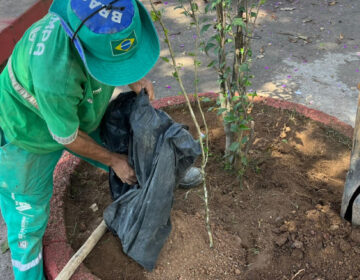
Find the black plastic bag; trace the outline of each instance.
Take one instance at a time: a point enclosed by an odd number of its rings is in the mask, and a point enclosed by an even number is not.
[[[157,258],[171,230],[170,214],[173,200],[173,191],[182,175],[194,162],[197,156],[201,154],[200,145],[182,125],[174,122],[165,112],[153,108],[149,102],[148,97],[143,90],[137,98],[133,93],[122,94],[110,104],[102,124],[102,139],[110,150],[121,153],[128,152],[129,162],[134,169],[138,180],[138,185],[130,186],[124,184],[118,179],[114,179],[114,172],[110,177],[111,193],[116,200],[104,211],[104,219],[107,225],[121,240],[124,252],[145,268],[151,271],[155,266]]]
[[[137,95],[133,92],[128,92],[120,94],[115,100],[110,103],[104,116],[101,125],[100,134],[105,146],[111,151],[121,154],[128,154],[129,140],[131,136],[130,120],[130,114]],[[111,168],[109,168],[109,178],[111,195],[113,200],[115,200],[129,190],[132,186],[122,182]]]

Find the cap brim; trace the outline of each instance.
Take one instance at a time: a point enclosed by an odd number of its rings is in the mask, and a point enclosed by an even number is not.
[[[81,50],[77,48],[89,73],[96,79],[101,82],[108,85],[117,86],[127,85],[136,82],[145,76],[153,67],[159,58],[160,52],[160,44],[157,33],[150,16],[146,9],[140,1],[136,0],[139,10],[142,26],[142,38],[138,45],[135,53],[129,58],[120,62],[112,62],[102,60],[94,56],[81,46]],[[68,23],[66,9],[68,1],[60,0],[55,0],[49,11],[60,16],[64,21]],[[80,54],[82,50],[84,55]]]

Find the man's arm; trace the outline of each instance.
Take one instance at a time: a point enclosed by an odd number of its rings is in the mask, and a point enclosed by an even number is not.
[[[69,144],[65,145],[65,147],[74,152],[80,155],[97,161],[112,168],[121,181],[130,185],[135,184],[137,181],[136,176],[134,171],[128,163],[127,155],[119,154],[111,152],[98,144],[89,136],[83,131],[79,131],[77,138],[73,142]]]
[[[77,138],[73,142],[69,144],[65,145],[65,147],[74,152],[80,155],[97,161],[112,168],[116,174],[123,182],[131,185],[137,183],[136,175],[134,171],[128,163],[128,159],[126,155],[119,154],[111,152],[98,144],[89,136],[84,132],[79,130]],[[153,85],[151,81],[145,78],[142,79],[134,83],[129,85],[129,88],[138,94],[144,87],[151,101],[155,98]]]

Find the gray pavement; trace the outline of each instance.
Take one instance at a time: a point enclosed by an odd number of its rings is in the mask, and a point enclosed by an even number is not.
[[[256,34],[261,38],[253,41],[253,56],[252,71],[254,75],[252,90],[257,91],[259,95],[270,96],[296,102],[332,115],[349,124],[354,125],[357,102],[357,94],[356,85],[359,81],[360,67],[360,39],[357,35],[360,25],[360,21],[356,20],[360,12],[360,0],[337,0],[335,5],[327,4],[334,1],[320,0],[284,0],[280,1],[268,0],[260,12]],[[172,10],[176,5],[176,0],[170,0],[158,5],[159,8],[165,8],[165,20],[169,29],[170,37],[177,55],[188,93],[194,92],[193,81],[192,57],[187,54],[194,50],[193,39],[194,32],[190,27],[189,20],[183,17],[178,10]],[[179,88],[176,81],[172,78],[170,66],[160,59],[148,76],[153,81],[157,98],[179,94]],[[212,70],[203,67],[200,71],[200,92],[213,92],[218,90],[216,73]],[[0,255],[0,271],[1,279],[7,280],[12,279],[9,268],[9,255]],[[0,21],[7,16],[3,9],[10,3],[14,6],[16,2],[0,0]],[[0,243],[5,237],[5,225],[0,221]],[[167,56],[168,52],[162,40],[161,56]],[[201,59],[205,66],[211,59],[202,54]],[[148,2],[144,1],[145,5],[149,7]]]
[[[38,1],[36,0],[24,0],[18,1],[4,0],[0,0],[0,32],[9,25],[9,24],[17,18]],[[8,251],[4,254],[0,253],[0,279],[6,280],[10,280],[14,279],[11,266],[11,261],[10,252]],[[0,244],[6,240],[6,226],[0,214]]]
[[[0,275],[1,275],[0,279],[6,280],[10,280],[14,279],[12,271],[11,262],[10,252],[8,251],[4,254],[1,253],[1,250],[0,252]],[[3,220],[1,214],[0,217],[0,243],[3,243],[6,239],[6,226]]]
[[[357,33],[359,26],[359,21],[354,20],[360,11],[360,1],[354,0],[338,0],[335,5],[328,5],[333,1],[319,0],[302,1],[298,0],[286,0],[280,1],[268,0],[260,12],[256,34],[261,39],[253,40],[253,60],[251,69],[255,76],[251,89],[261,95],[284,99],[303,104],[309,107],[323,111],[353,125],[355,117],[357,101],[357,94],[356,85],[359,80],[360,39]],[[159,4],[159,8],[165,7],[165,21],[169,29],[171,41],[178,56],[178,62],[182,69],[182,74],[189,92],[194,92],[193,81],[192,57],[187,54],[194,49],[193,32],[190,28],[189,19],[184,19],[179,10],[173,10],[177,3],[169,0],[167,5]],[[151,72],[149,76],[155,83],[156,92],[158,97],[176,95],[179,90],[177,83],[172,77],[170,65],[160,59],[156,66]],[[200,74],[200,92],[216,91],[218,87],[216,81],[216,75],[212,70],[202,67]],[[161,56],[169,55],[163,41]],[[203,54],[202,59],[204,67],[211,60]],[[285,12],[283,8],[292,8]]]
[[[36,0],[23,0],[19,1],[5,0],[0,0],[0,31],[6,27],[15,19],[19,17],[22,14],[34,4],[38,1]]]

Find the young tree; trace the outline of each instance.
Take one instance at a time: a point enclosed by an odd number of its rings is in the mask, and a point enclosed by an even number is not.
[[[225,155],[227,159],[227,163],[228,167],[236,169],[240,178],[240,183],[242,186],[242,179],[248,163],[247,156],[253,140],[254,124],[250,114],[252,106],[252,99],[257,93],[248,94],[247,89],[251,84],[250,64],[252,55],[251,46],[251,40],[254,39],[254,30],[260,7],[266,0],[212,0],[207,6],[205,10],[208,14],[211,10],[216,12],[216,21],[215,28],[217,32],[207,41],[204,48],[207,54],[211,51],[217,56],[209,65],[218,71],[220,89],[217,112],[223,116],[226,138]],[[206,32],[212,24],[203,24],[202,30]]]
[[[198,75],[198,68],[200,64],[198,59],[199,49],[199,45],[200,29],[198,17],[198,6],[190,0],[190,8],[188,11],[182,4],[181,6],[184,10],[184,14],[191,17],[192,21],[192,25],[194,25],[196,30],[197,36],[195,36],[195,51],[193,56],[194,58],[194,79],[195,91],[194,95],[201,118],[200,122],[202,123],[205,129],[204,134],[202,131],[198,120],[195,115],[194,111],[192,107],[191,101],[185,88],[177,65],[175,55],[168,34],[168,29],[166,28],[162,19],[162,12],[156,9],[152,0],[150,0],[152,10],[151,14],[154,21],[159,23],[164,33],[165,41],[169,50],[171,59],[164,57],[162,57],[163,60],[170,63],[173,68],[173,76],[178,80],[182,95],[186,98],[186,103],[193,121],[194,122],[202,152],[202,157],[201,172],[203,176],[203,190],[204,194],[203,198],[205,206],[205,221],[208,234],[210,247],[213,247],[213,240],[210,222],[210,214],[208,198],[208,192],[206,182],[206,174],[205,169],[208,161],[209,153],[208,128],[201,104],[198,94],[198,84],[199,80]]]

